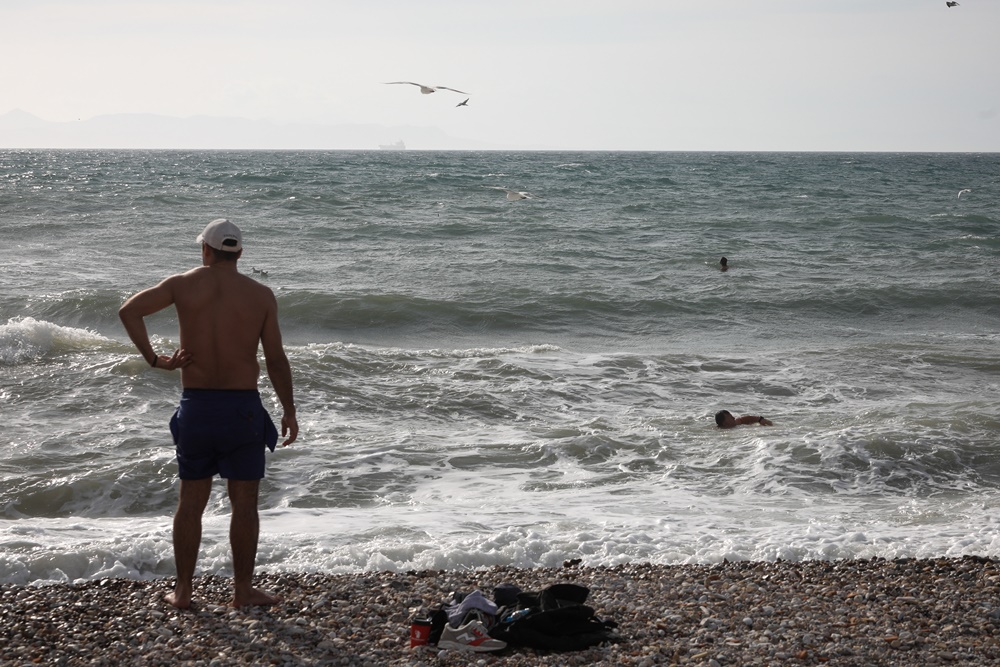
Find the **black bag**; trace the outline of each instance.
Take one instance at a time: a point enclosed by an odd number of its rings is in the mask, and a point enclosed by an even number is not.
[[[432,612],[430,616],[431,628],[428,640],[428,644],[437,645],[445,626],[448,621],[448,617],[443,605],[438,605]]]
[[[536,593],[519,593],[516,603],[502,607],[497,615],[498,623],[490,631],[491,636],[506,642],[511,646],[521,646],[547,650],[560,651],[578,650],[616,639],[614,628],[618,625],[611,621],[603,621],[597,618],[592,608],[584,604],[589,593],[587,588],[574,584],[556,584]]]

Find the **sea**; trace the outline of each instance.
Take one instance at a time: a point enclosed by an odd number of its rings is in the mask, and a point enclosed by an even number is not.
[[[214,218],[227,217],[243,229],[245,250],[238,269],[273,289],[293,376],[300,429],[298,441],[269,454],[261,487],[258,571],[307,573],[557,567],[574,558],[589,566],[1000,555],[1000,154],[843,153],[1,150],[0,157],[0,415],[5,449],[0,461],[0,581],[18,585],[113,578],[156,579],[174,575],[170,525],[177,499],[176,461],[167,424],[179,400],[180,374],[150,368],[127,339],[116,312],[128,295],[200,264],[199,231]],[[218,479],[205,515],[198,574],[231,574],[228,499]],[[156,350],[167,354],[179,346],[176,316],[170,308],[147,319]],[[774,425],[717,429],[715,412],[766,416]],[[260,392],[277,420],[280,408],[265,373]],[[530,193],[528,198],[510,201],[502,188]]]

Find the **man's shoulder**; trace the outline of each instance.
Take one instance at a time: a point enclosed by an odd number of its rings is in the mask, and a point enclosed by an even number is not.
[[[198,290],[211,287],[226,292],[235,292],[242,293],[244,297],[260,300],[274,300],[273,291],[267,286],[237,271],[230,273],[219,273],[206,266],[200,266],[167,278],[164,282],[183,291]]]
[[[238,274],[241,281],[248,286],[249,289],[253,289],[263,294],[273,296],[273,292],[270,287],[267,286],[250,276],[243,274]]]
[[[172,288],[182,287],[186,284],[192,282],[196,279],[198,268],[195,268],[190,270],[168,276],[161,281],[160,286]]]
[[[252,277],[239,272],[235,277],[235,289],[242,293],[246,299],[247,298],[268,308],[276,303],[276,298],[271,288],[263,284]]]
[[[181,273],[175,274],[169,277],[168,280],[177,280],[179,281],[196,277],[204,274],[207,269],[205,266],[197,266]]]

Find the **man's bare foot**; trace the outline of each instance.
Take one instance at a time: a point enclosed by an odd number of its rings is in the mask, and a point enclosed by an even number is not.
[[[173,606],[180,609],[188,609],[191,605],[191,594],[182,594],[175,590],[175,591],[164,596],[164,599]]]
[[[251,605],[262,606],[267,606],[277,604],[282,601],[280,597],[264,591],[254,588],[250,588],[248,592],[235,594],[230,606],[239,607]]]

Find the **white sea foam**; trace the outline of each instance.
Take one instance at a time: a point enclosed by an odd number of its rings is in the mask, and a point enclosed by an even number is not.
[[[485,568],[497,565],[558,567],[565,559],[580,558],[589,566],[612,566],[628,562],[695,563],[747,560],[801,560],[885,557],[890,558],[976,555],[1000,558],[997,518],[968,507],[951,507],[958,513],[946,522],[902,521],[898,512],[888,511],[884,517],[842,517],[842,521],[790,522],[791,506],[786,517],[764,514],[769,519],[741,524],[719,520],[719,514],[673,518],[665,507],[662,518],[616,515],[568,513],[559,519],[531,520],[515,512],[470,514],[468,505],[449,508],[353,510],[330,512],[276,510],[263,512],[258,564],[265,571],[354,573],[369,570],[456,570]],[[0,528],[0,578],[11,583],[69,582],[105,577],[158,578],[174,574],[168,516],[156,518],[36,521],[31,531],[9,524]],[[220,514],[206,517],[199,566],[200,573],[231,575],[227,516]],[[928,511],[932,503],[920,503]]]
[[[111,340],[97,333],[84,329],[62,326],[50,322],[37,320],[31,317],[17,317],[0,326],[0,365],[13,365],[40,359],[48,355],[83,350],[111,344]]]

